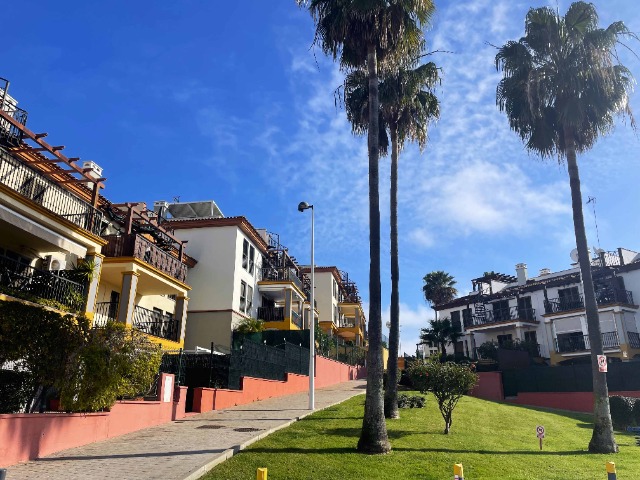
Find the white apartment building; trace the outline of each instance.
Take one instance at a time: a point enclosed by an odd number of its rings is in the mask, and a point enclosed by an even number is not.
[[[461,330],[464,336],[451,350],[477,359],[477,348],[485,342],[493,341],[499,344],[517,339],[539,344],[539,357],[549,360],[551,365],[588,360],[590,349],[579,266],[575,263],[567,270],[553,272],[543,268],[536,277],[529,278],[526,265],[521,263],[516,266],[516,276],[491,272],[472,280],[473,291],[469,294],[437,307],[439,318],[450,318]],[[592,272],[599,312],[603,346],[606,355],[625,361],[640,357],[640,321],[636,302],[640,297],[640,253],[619,247],[616,251],[598,250],[592,260]]]

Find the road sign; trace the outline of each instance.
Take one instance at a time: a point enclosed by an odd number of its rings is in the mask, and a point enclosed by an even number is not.
[[[536,431],[537,437],[541,439],[545,437],[545,431],[544,426],[540,425],[536,427]]]
[[[605,355],[598,355],[597,358],[598,368],[600,373],[606,373],[607,371],[607,359]]]

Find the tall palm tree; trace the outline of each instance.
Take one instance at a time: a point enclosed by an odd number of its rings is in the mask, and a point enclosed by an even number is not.
[[[402,59],[422,49],[423,37],[421,26],[429,21],[431,13],[431,0],[297,0],[298,4],[308,8],[316,24],[315,41],[325,53],[340,61],[341,68],[348,70],[367,67],[369,90],[369,125],[368,132],[370,252],[369,297],[369,340],[367,385],[365,407],[361,436],[358,443],[358,450],[367,453],[387,453],[391,448],[387,436],[383,405],[383,386],[382,379],[383,367],[381,338],[382,334],[380,267],[380,222],[378,176],[379,145],[378,132],[378,70],[390,69]]]
[[[399,154],[406,140],[412,140],[417,142],[421,150],[425,147],[427,139],[427,127],[429,120],[439,117],[439,102],[432,90],[439,80],[438,70],[433,62],[411,69],[401,68],[383,78],[379,85],[379,138],[381,151],[386,151],[388,145],[387,128],[391,139],[390,229],[391,251],[391,293],[389,351],[387,366],[387,387],[385,391],[384,408],[386,418],[400,418],[397,403],[397,392],[398,370],[397,361],[399,346],[399,286],[398,231],[398,206],[397,201],[398,181],[398,162]],[[368,86],[365,73],[361,70],[356,70],[348,75],[345,81],[344,97],[347,115],[355,134],[364,134],[368,127]]]
[[[590,149],[599,137],[609,132],[614,127],[614,114],[620,114],[629,117],[635,126],[628,101],[633,79],[628,69],[619,63],[615,47],[622,37],[635,37],[621,21],[613,23],[605,29],[598,28],[598,17],[593,3],[577,2],[571,4],[564,17],[551,8],[530,9],[525,20],[525,36],[517,41],[509,41],[500,48],[496,56],[496,67],[503,70],[503,77],[497,88],[497,105],[507,114],[511,128],[520,136],[529,150],[539,153],[543,157],[557,156],[560,161],[567,160],[578,258],[582,278],[592,363],[594,398],[594,428],[589,447],[590,452],[610,453],[618,450],[613,434],[610,414],[606,376],[597,369],[597,356],[603,353],[598,312],[594,290],[584,224],[577,155]]]
[[[429,342],[440,347],[442,359],[446,358],[446,346],[448,345],[455,344],[462,337],[462,333],[454,326],[449,318],[446,318],[441,320],[431,320],[431,328],[425,329],[426,328],[421,329],[420,338],[423,342]]]
[[[438,318],[437,307],[454,299],[458,292],[455,287],[456,281],[451,275],[443,271],[434,271],[427,274],[423,277],[424,284],[422,288],[425,298],[430,304],[434,310],[436,321]]]

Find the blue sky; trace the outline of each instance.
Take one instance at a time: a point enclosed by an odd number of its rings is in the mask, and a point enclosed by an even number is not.
[[[366,302],[368,295],[368,216],[366,139],[353,137],[343,112],[335,107],[334,94],[344,75],[316,48],[312,48],[313,26],[308,13],[297,8],[294,1],[213,2],[201,0],[123,2],[25,0],[4,5],[3,41],[0,46],[3,63],[0,75],[11,80],[11,93],[29,113],[29,126],[36,132],[47,131],[52,144],[67,145],[66,154],[99,163],[108,179],[105,195],[113,201],[196,200],[214,199],[226,215],[245,215],[257,227],[275,231],[301,262],[308,263],[309,218],[295,209],[301,199],[316,206],[316,262],[320,265],[337,265],[357,281]],[[522,35],[527,8],[542,6],[544,2],[501,0],[439,1],[432,28],[427,31],[428,50],[449,50],[432,58],[443,70],[440,120],[431,127],[427,149],[422,153],[409,144],[400,157],[401,349],[413,353],[420,328],[433,316],[421,295],[422,278],[428,271],[444,269],[456,277],[461,294],[470,291],[470,280],[488,270],[514,274],[515,263],[526,262],[532,275],[545,266],[557,271],[570,265],[569,252],[575,247],[566,167],[528,154],[495,105],[495,88],[500,77],[494,67],[495,46]],[[640,199],[639,136],[623,124],[579,160],[584,198],[595,196],[601,248],[625,247],[640,251],[638,205]],[[389,160],[380,160],[381,185],[383,308],[387,319],[390,292],[388,210]],[[596,0],[602,26],[622,19],[632,31],[640,32],[640,12],[631,0]],[[622,61],[640,78],[640,61],[621,49]],[[590,245],[597,243],[591,210],[584,210]],[[638,95],[633,95],[632,108],[640,115]],[[570,2],[560,1],[559,8],[563,14]]]

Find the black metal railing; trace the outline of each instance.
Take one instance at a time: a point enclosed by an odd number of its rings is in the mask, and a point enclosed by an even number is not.
[[[640,334],[636,332],[627,332],[628,337],[629,341],[629,345],[633,348],[640,348]]]
[[[4,113],[12,118],[18,123],[24,126],[26,123],[28,115],[27,111],[17,107],[16,102],[11,99],[7,93],[9,82],[5,79],[0,79],[4,86],[0,88],[0,108]],[[11,146],[19,146],[22,139],[22,134],[21,130],[3,118],[0,118],[0,140]]]
[[[104,327],[107,322],[112,322],[117,320],[119,302],[97,302],[96,305],[94,315],[94,319],[93,323],[94,327]]]
[[[173,341],[178,341],[180,337],[179,322],[171,316],[160,312],[147,309],[139,306],[135,306],[133,322],[133,327],[147,334]]]
[[[535,316],[535,309],[531,308],[523,308],[514,306],[507,308],[502,308],[490,310],[486,310],[482,313],[476,314],[473,315],[473,320],[471,325],[465,324],[466,327],[484,325],[509,321],[518,321],[518,320],[538,323]]]
[[[86,299],[85,288],[83,284],[66,278],[64,272],[46,271],[40,270],[24,264],[17,260],[0,255],[0,286],[5,293],[29,300],[37,303],[40,299],[53,300],[72,311],[79,311],[83,308]]]
[[[345,320],[341,320],[338,325],[338,328],[354,328],[356,327],[356,323],[355,320],[343,319]]]
[[[545,314],[558,313],[571,310],[584,309],[584,300],[582,295],[572,295],[565,297],[557,298],[545,300]],[[633,295],[631,291],[620,289],[606,288],[595,292],[596,296],[597,305],[605,305],[615,303],[620,303],[633,305]]]
[[[96,235],[101,232],[103,214],[88,203],[76,196],[53,181],[12,156],[0,147],[0,183],[19,193],[30,200],[40,205],[51,212]]]
[[[285,317],[284,312],[284,307],[258,307],[257,312],[257,318],[266,322],[275,322],[284,321]]]
[[[299,277],[297,273],[295,268],[291,267],[274,267],[268,266],[261,269],[262,276],[262,280],[267,281],[290,281],[293,283],[299,288],[303,291],[303,282]]]
[[[591,265],[595,267],[605,267],[618,266],[622,265],[620,258],[619,253],[614,251],[606,251],[599,254],[597,258],[591,258]]]
[[[589,335],[575,336],[568,336],[555,339],[556,347],[556,351],[559,353],[567,353],[590,350]],[[603,349],[617,348],[620,344],[617,332],[607,332],[602,334],[602,345]]]
[[[158,247],[157,245],[138,234],[129,234],[118,236],[112,235],[104,237],[109,243],[102,248],[102,253],[108,257],[124,257],[131,256],[139,259],[178,280],[185,283],[187,278],[187,265],[182,262],[178,257]]]

